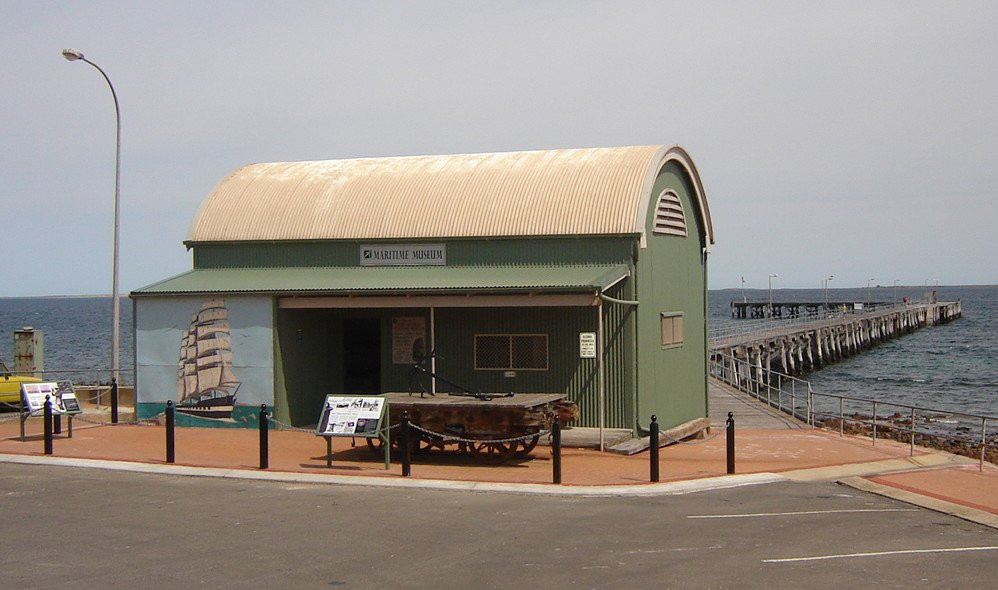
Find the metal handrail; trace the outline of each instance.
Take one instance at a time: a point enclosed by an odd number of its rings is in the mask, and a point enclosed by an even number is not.
[[[977,441],[953,434],[922,433],[923,437],[928,436],[956,441],[972,447],[979,446],[979,464],[982,471],[988,448],[998,448],[998,431],[988,440],[988,423],[998,426],[998,416],[981,415],[852,396],[814,392],[809,381],[753,365],[747,360],[712,352],[709,361],[709,372],[711,376],[757,399],[814,427],[816,417],[838,418],[840,435],[844,435],[844,423],[848,421],[870,426],[872,441],[876,445],[878,426],[909,434],[910,453],[914,455],[915,438],[918,433],[917,420],[919,412],[925,419],[927,414],[960,417],[981,422],[981,436]],[[902,408],[910,415],[910,428],[890,421],[886,423],[879,417],[878,406]],[[846,401],[872,405],[872,416],[868,419],[847,415],[844,410]],[[817,409],[815,402],[816,397],[838,400],[839,413]],[[805,399],[802,406],[798,405],[798,387],[804,389],[801,393]],[[784,391],[785,383],[790,383],[790,394]],[[784,397],[789,397],[790,407],[784,405]],[[803,417],[797,410],[804,410]],[[774,405],[774,389],[776,394]]]
[[[100,376],[103,372],[108,374],[107,384],[109,384],[113,371],[112,369],[102,368],[85,367],[81,368],[48,369],[31,371],[15,371],[15,374],[43,378],[47,375],[86,375],[90,374],[97,375],[97,381],[100,381]],[[118,370],[123,374],[127,374],[131,373],[133,369],[123,367]],[[124,381],[120,384],[125,385]]]
[[[831,320],[840,319],[848,316],[865,317],[892,312],[896,309],[920,305],[925,303],[910,302],[907,304],[899,303],[884,305],[874,309],[852,310],[807,315],[803,314],[795,318],[779,319],[770,318],[749,320],[730,320],[731,324],[714,328],[708,327],[708,339],[712,341],[724,339],[747,334],[755,334],[760,338],[775,333],[788,326],[799,326],[819,323]]]

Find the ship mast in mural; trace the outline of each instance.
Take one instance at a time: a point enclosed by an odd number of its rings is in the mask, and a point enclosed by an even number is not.
[[[176,407],[179,412],[207,418],[230,418],[236,398],[236,392],[241,384],[232,371],[232,355],[230,326],[224,301],[220,299],[204,300],[200,311],[192,319],[181,340],[178,368],[179,384],[179,401]]]

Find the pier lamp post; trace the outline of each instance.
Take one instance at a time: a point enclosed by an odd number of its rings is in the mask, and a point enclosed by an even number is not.
[[[869,280],[868,278],[867,291],[867,304],[868,306],[872,304],[871,289],[871,283],[875,280],[877,279],[873,278],[870,278]]]
[[[779,274],[769,274],[769,313],[771,318],[773,315],[773,308],[772,287],[772,278],[778,278]]]
[[[112,354],[111,365],[112,377],[116,382],[119,377],[119,347],[120,305],[118,293],[119,255],[119,224],[120,202],[120,162],[121,128],[119,102],[113,86],[109,78],[102,68],[93,62],[85,58],[80,51],[73,49],[62,49],[62,56],[69,61],[82,61],[94,67],[103,77],[109,86],[114,103],[116,119],[115,181],[113,223],[113,260],[112,283]]]
[[[834,277],[834,275],[830,275],[824,279],[823,281],[824,303],[827,311],[828,305],[828,296],[827,292],[828,284]]]
[[[895,306],[897,303],[897,289],[899,281],[899,280],[895,279],[894,282],[894,287],[893,302]]]
[[[741,278],[741,289],[742,293],[743,303],[747,303],[747,299],[745,295],[745,279],[743,275]]]

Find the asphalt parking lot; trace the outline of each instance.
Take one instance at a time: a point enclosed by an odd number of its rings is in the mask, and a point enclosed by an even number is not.
[[[603,498],[545,497],[510,494],[389,489],[171,476],[31,465],[0,464],[0,493],[5,511],[0,530],[5,588],[106,587],[179,588],[315,587],[422,588],[755,588],[777,585],[783,588],[945,588],[990,586],[998,576],[998,530],[827,482],[784,482],[672,496]]]

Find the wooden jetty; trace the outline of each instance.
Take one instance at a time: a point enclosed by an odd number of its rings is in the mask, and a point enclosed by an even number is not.
[[[957,301],[897,305],[886,309],[843,315],[839,317],[715,339],[710,341],[710,354],[713,361],[723,364],[726,379],[760,379],[764,369],[790,375],[796,375],[852,355],[883,342],[924,327],[948,322],[962,315],[961,304]]]

